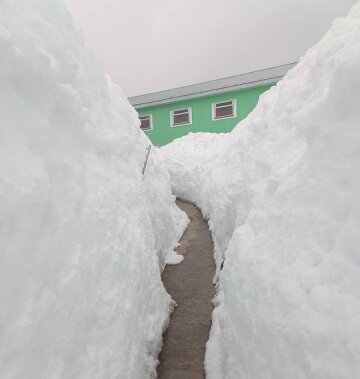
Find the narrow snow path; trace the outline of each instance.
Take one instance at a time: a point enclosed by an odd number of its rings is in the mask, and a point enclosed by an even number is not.
[[[163,282],[168,292],[178,305],[171,316],[170,325],[164,336],[164,345],[160,357],[160,364],[158,368],[158,378],[163,379],[204,379],[204,364],[205,348],[209,335],[213,307],[211,301],[216,293],[212,282],[215,272],[215,265],[213,257],[213,244],[207,223],[203,218],[201,212],[194,206],[185,202],[177,201],[177,205],[188,214],[191,220],[190,224],[181,241],[181,245],[177,250],[178,254],[182,254],[185,259],[180,265],[167,266],[162,275]]]

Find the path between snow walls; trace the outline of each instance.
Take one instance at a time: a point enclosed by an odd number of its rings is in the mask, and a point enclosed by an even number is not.
[[[176,251],[185,257],[184,261],[178,265],[168,265],[162,275],[164,286],[177,305],[171,317],[169,327],[164,336],[164,346],[159,358],[158,377],[162,379],[201,379],[205,377],[204,370],[204,363],[205,351],[211,325],[211,316],[213,309],[211,301],[215,295],[215,289],[213,285],[213,279],[215,272],[215,264],[213,256],[213,243],[207,222],[203,218],[200,210],[191,204],[177,200],[178,207],[187,213],[191,222],[182,239],[180,247]]]

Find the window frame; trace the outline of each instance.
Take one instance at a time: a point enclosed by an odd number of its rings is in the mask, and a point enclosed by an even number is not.
[[[141,128],[141,124],[140,125],[140,129],[144,132],[150,131],[153,130],[153,117],[151,113],[150,114],[140,115],[139,116],[140,123],[141,122],[141,118],[149,117],[150,124],[150,128],[149,129],[145,129]]]
[[[212,119],[213,121],[217,121],[226,119],[235,118],[237,117],[237,103],[236,99],[229,99],[231,100],[226,100],[215,102],[212,103]],[[229,116],[221,117],[215,117],[216,115],[216,105],[224,103],[226,103],[227,102],[232,102],[233,110],[233,115]]]
[[[170,123],[171,127],[178,127],[192,125],[192,107],[188,107],[186,108],[181,108],[175,109],[170,111]],[[182,110],[187,110],[189,115],[189,122],[187,123],[174,124],[174,112],[180,111]]]

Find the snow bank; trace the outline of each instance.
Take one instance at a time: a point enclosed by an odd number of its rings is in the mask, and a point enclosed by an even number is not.
[[[149,141],[140,130],[137,116],[120,89],[107,80],[101,67],[82,41],[61,1],[51,0],[3,0],[0,4],[0,320],[0,375],[2,379],[111,378],[153,378],[163,328],[167,322],[172,303],[161,282],[160,275],[166,254],[175,246],[187,222],[186,216],[176,208],[170,189],[170,182],[156,151],[152,151],[144,180],[141,174]]]
[[[206,360],[207,378],[298,379],[351,379],[360,377],[360,177],[360,1],[346,18],[336,20],[327,34],[278,85],[262,96],[256,110],[229,135],[213,136],[199,134],[187,136],[161,149],[171,173],[174,191],[180,196],[197,203],[209,221],[216,242],[216,257],[218,264],[224,259],[224,269],[219,273],[219,290]]]

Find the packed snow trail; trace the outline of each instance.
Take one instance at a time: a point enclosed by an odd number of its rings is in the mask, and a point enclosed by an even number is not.
[[[158,371],[159,379],[204,379],[204,370],[203,365],[205,353],[205,347],[208,340],[211,323],[211,315],[213,308],[211,301],[216,293],[212,282],[215,272],[215,265],[213,257],[213,244],[207,223],[203,218],[201,213],[197,208],[190,204],[178,201],[177,205],[189,215],[191,222],[181,241],[181,246],[177,249],[178,253],[184,255],[185,259],[181,264],[167,266],[162,275],[163,282],[168,292],[178,305],[171,316],[170,325],[164,337],[164,344],[160,359],[160,365]]]

